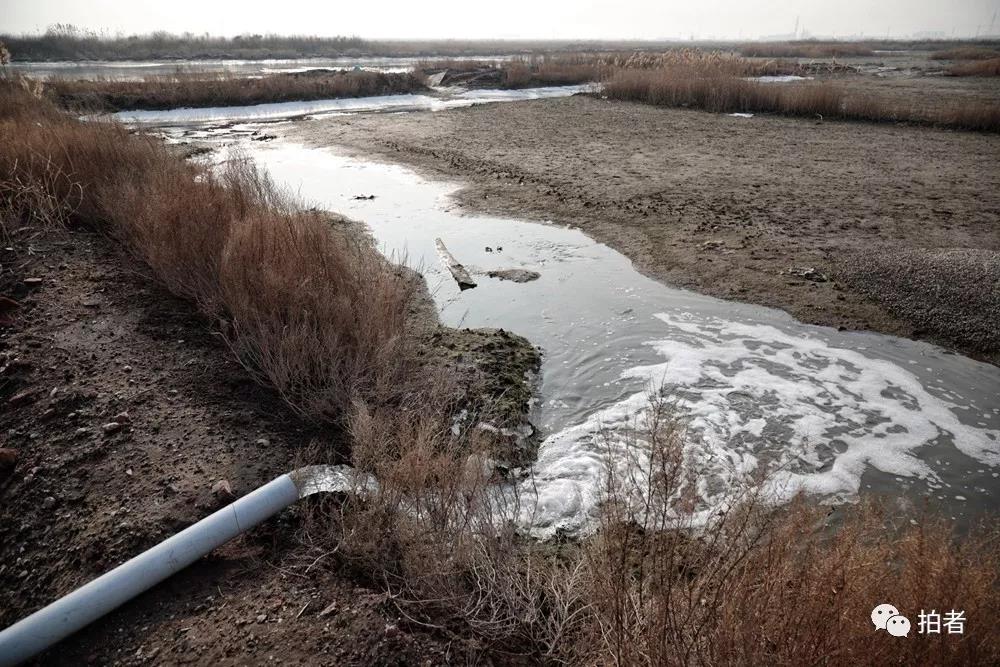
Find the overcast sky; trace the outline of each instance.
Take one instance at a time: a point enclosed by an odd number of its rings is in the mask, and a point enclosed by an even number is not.
[[[0,0],[0,32],[40,32],[53,23],[71,23],[83,28],[140,34],[156,30],[218,34],[263,33],[332,35],[346,34],[372,38],[635,38],[648,39],[688,37],[753,38],[793,33],[798,16],[801,28],[815,35],[903,36],[934,30],[950,37],[1000,32],[1000,25],[991,26],[1000,0],[602,0],[503,0],[495,3],[470,0],[80,0]]]

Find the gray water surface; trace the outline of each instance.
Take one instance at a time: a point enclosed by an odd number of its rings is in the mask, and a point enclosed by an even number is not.
[[[773,471],[768,493],[779,503],[800,490],[843,501],[869,489],[889,493],[928,494],[955,515],[995,508],[1000,497],[1000,369],[927,344],[879,334],[848,332],[802,324],[781,311],[718,299],[668,287],[639,274],[625,256],[573,229],[489,216],[462,215],[450,197],[461,185],[430,181],[404,167],[349,157],[330,149],[314,149],[284,142],[252,147],[252,156],[278,180],[310,203],[368,223],[386,255],[402,257],[425,274],[447,325],[502,327],[525,336],[543,349],[544,360],[534,419],[545,435],[529,492],[538,498],[540,509],[534,521],[541,530],[574,529],[585,523],[595,507],[609,437],[629,427],[649,406],[649,387],[666,388],[688,428],[687,462],[697,473],[697,491],[706,509],[723,501],[731,490],[761,466]],[[438,260],[433,240],[439,237],[477,279],[479,287],[461,292]],[[486,277],[490,269],[522,268],[540,272],[540,279],[520,285]],[[374,200],[357,200],[357,195],[376,195]]]
[[[997,509],[1000,496],[1000,369],[925,343],[867,332],[849,332],[803,324],[781,311],[718,299],[666,286],[641,275],[623,255],[571,228],[505,218],[462,214],[452,197],[462,184],[429,180],[405,167],[352,157],[336,150],[304,147],[279,138],[267,144],[248,140],[258,126],[252,123],[228,128],[168,128],[167,135],[177,138],[187,132],[239,144],[273,177],[307,202],[367,223],[385,254],[405,260],[425,275],[446,325],[476,327],[499,327],[521,334],[543,349],[543,365],[533,420],[546,436],[522,494],[537,501],[531,519],[538,535],[586,527],[593,515],[611,452],[612,466],[629,445],[628,431],[650,407],[650,390],[666,390],[686,426],[685,458],[700,512],[723,504],[755,472],[769,471],[767,494],[779,503],[801,490],[831,502],[851,501],[863,493],[884,494],[910,502],[922,498],[959,520]],[[460,291],[439,261],[434,242],[439,237],[480,283],[475,289]],[[512,268],[538,271],[540,279],[519,285],[487,277],[488,270]]]

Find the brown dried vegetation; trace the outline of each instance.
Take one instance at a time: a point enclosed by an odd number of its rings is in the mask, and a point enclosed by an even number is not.
[[[405,316],[410,282],[366,245],[351,240],[320,217],[300,212],[244,161],[236,159],[220,177],[180,160],[158,141],[109,123],[82,123],[61,114],[13,81],[3,81],[0,91],[0,212],[5,225],[87,224],[118,237],[158,280],[194,302],[217,324],[250,371],[274,387],[305,417],[346,425],[356,470],[375,479],[346,500],[329,499],[314,508],[309,533],[323,555],[383,585],[408,621],[478,638],[497,655],[576,664],[996,664],[1000,659],[998,576],[1000,557],[993,532],[975,532],[956,541],[946,524],[933,519],[899,523],[867,505],[835,516],[801,501],[781,511],[768,508],[751,486],[732,503],[697,523],[684,491],[691,479],[683,464],[684,436],[661,401],[635,429],[624,465],[609,466],[597,532],[578,541],[537,542],[522,534],[520,520],[532,512],[531,504],[490,460],[496,435],[476,427],[477,420],[453,421],[459,397],[451,377],[425,376],[406,391]],[[872,629],[868,615],[875,604],[890,601],[915,620],[919,609],[962,609],[969,620],[965,634],[894,638]]]
[[[286,73],[257,77],[238,76],[230,74],[188,73],[148,77],[141,80],[99,79],[82,80],[66,78],[50,79],[43,84],[44,92],[60,105],[68,108],[98,111],[113,111],[129,109],[163,109],[185,107],[225,106],[408,93],[424,89],[423,84],[412,74],[346,71],[314,70],[302,73]]]
[[[695,108],[722,113],[771,113],[829,119],[842,119],[884,122],[905,122],[963,129],[995,132],[1000,130],[1000,105],[983,101],[956,101],[951,107],[928,110],[917,106],[903,106],[888,99],[872,95],[861,97],[851,94],[848,88],[832,83],[810,81],[776,84],[754,82],[733,74],[729,66],[714,69],[710,67],[666,67],[659,69],[618,71],[605,83],[605,94],[612,99],[635,101],[662,106]]]

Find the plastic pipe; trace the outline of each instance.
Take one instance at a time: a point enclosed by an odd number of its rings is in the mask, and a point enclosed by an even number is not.
[[[77,631],[194,562],[214,549],[272,516],[300,499],[318,492],[347,492],[355,489],[355,474],[348,466],[308,466],[283,475],[277,478],[87,584],[0,632],[0,667],[17,665]],[[365,480],[361,486],[368,487],[372,482]]]

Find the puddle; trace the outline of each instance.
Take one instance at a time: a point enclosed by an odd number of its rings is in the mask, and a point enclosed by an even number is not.
[[[532,519],[539,535],[584,527],[595,508],[607,445],[625,442],[621,432],[649,407],[648,387],[663,387],[673,398],[689,429],[686,462],[698,475],[697,492],[705,508],[726,500],[727,492],[746,475],[761,467],[778,470],[768,491],[779,503],[800,489],[836,501],[848,500],[867,490],[917,498],[929,494],[956,515],[967,516],[998,507],[1000,451],[1000,369],[922,343],[870,333],[850,333],[799,323],[781,311],[716,299],[662,285],[639,274],[626,257],[573,229],[495,217],[461,215],[450,197],[460,186],[424,179],[407,168],[355,159],[327,150],[276,142],[249,148],[259,164],[309,202],[368,223],[387,255],[404,258],[425,274],[447,325],[502,327],[523,335],[543,348],[544,362],[534,421],[548,436],[541,446],[533,480],[520,491],[539,502]],[[480,287],[461,292],[438,259],[433,240],[439,236],[476,279]],[[487,272],[513,268],[538,272],[539,278],[521,285],[489,278]],[[358,193],[377,195],[375,199],[356,200]]]

